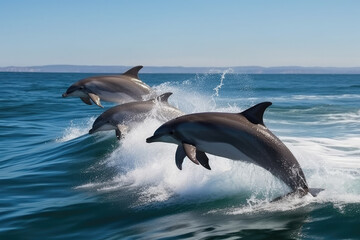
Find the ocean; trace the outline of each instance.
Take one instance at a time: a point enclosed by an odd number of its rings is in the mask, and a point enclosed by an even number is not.
[[[295,156],[303,169],[310,187],[326,189],[316,197],[293,198],[279,202],[271,202],[275,197],[286,194],[289,190],[283,183],[264,170],[254,165],[209,155],[211,172],[185,159],[182,172],[176,168],[174,158],[176,146],[164,143],[146,144],[145,139],[151,136],[162,123],[155,119],[148,118],[130,130],[120,142],[116,139],[114,131],[87,135],[93,121],[105,110],[94,105],[86,105],[78,98],[62,98],[61,95],[73,82],[96,74],[80,73],[0,73],[0,239],[241,239],[360,239],[360,75],[251,75],[233,74],[230,69],[224,72],[211,71],[207,74],[140,74],[140,78],[159,93],[174,92],[168,101],[186,113],[213,111],[224,112],[240,112],[260,102],[270,101],[274,104],[265,111],[264,120],[267,127],[285,143]],[[115,104],[102,102],[106,110]]]

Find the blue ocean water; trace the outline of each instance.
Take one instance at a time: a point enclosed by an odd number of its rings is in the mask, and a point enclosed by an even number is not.
[[[208,74],[141,74],[140,78],[160,93],[170,91],[174,93],[168,101],[186,113],[210,111],[239,112],[259,102],[270,101],[274,103],[265,113],[264,122],[293,152],[303,169],[310,187],[318,187],[326,189],[315,198],[309,196],[299,199],[290,199],[284,202],[270,203],[273,198],[288,192],[287,187],[264,170],[255,166],[210,155],[211,172],[185,160],[182,172],[177,169],[174,160],[176,146],[163,143],[146,144],[145,140],[161,123],[153,119],[145,119],[143,123],[131,129],[122,141],[118,142],[113,131],[91,135],[87,134],[93,122],[104,110],[94,105],[87,106],[77,98],[61,99],[61,95],[72,82],[95,74],[65,73],[0,73],[0,239],[240,239],[360,239],[360,75],[246,75],[213,72]],[[112,107],[112,103],[104,103],[105,108]]]

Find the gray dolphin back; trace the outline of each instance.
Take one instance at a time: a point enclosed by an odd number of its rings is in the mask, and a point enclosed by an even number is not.
[[[183,114],[182,112],[168,103],[168,98],[173,93],[167,92],[155,98],[145,101],[141,101],[131,102],[112,107],[104,112],[94,121],[92,129],[88,132],[91,134],[97,131],[104,125],[109,124],[117,129],[117,136],[121,134],[120,132],[119,125],[130,127],[133,123],[137,123],[141,122],[147,118],[153,110],[155,110],[153,114],[159,120],[164,122]]]
[[[91,105],[92,102],[101,107],[101,101],[113,102],[118,103],[123,103],[142,100],[150,97],[151,93],[153,92],[149,86],[140,80],[138,75],[139,71],[144,67],[142,66],[137,66],[130,69],[123,74],[115,75],[94,76],[83,79],[78,81],[69,87],[62,97],[73,96],[81,97],[80,98],[85,104]]]

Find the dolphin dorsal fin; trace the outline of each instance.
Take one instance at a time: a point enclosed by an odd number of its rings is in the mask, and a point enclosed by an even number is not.
[[[136,66],[130,69],[121,75],[124,75],[138,79],[139,79],[138,74],[138,72],[144,67],[140,65],[138,66]]]
[[[260,124],[264,126],[265,126],[263,120],[264,111],[273,103],[270,102],[262,102],[240,113],[242,115],[248,119],[251,123],[256,124]]]
[[[160,94],[162,95],[156,97],[157,100],[161,102],[166,102],[166,103],[168,102],[168,98],[174,93],[171,92],[167,92],[163,94]]]

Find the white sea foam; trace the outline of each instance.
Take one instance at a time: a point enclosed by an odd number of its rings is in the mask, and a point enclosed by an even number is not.
[[[193,89],[192,83],[188,80],[181,83],[176,83],[176,84],[168,82],[162,84],[154,87],[155,90],[158,94],[166,92],[171,92],[174,94],[168,99],[169,103],[186,113],[190,113],[199,112],[209,111],[209,105],[211,109],[213,109],[212,105],[212,100],[211,96],[205,96]]]
[[[182,171],[177,169],[174,160],[176,146],[164,143],[158,143],[146,144],[145,138],[152,136],[154,132],[162,123],[155,119],[149,118],[129,131],[116,149],[104,160],[108,165],[118,170],[118,175],[109,181],[105,182],[94,182],[77,187],[80,188],[94,189],[101,192],[108,192],[130,188],[138,193],[138,204],[148,204],[154,202],[164,202],[174,199],[194,198],[205,200],[235,195],[242,192],[251,192],[252,194],[247,203],[227,210],[227,214],[242,214],[254,211],[276,211],[289,210],[301,207],[311,203],[326,203],[330,202],[339,205],[350,202],[360,202],[360,138],[355,135],[344,136],[337,139],[305,137],[292,137],[290,131],[280,131],[281,135],[279,136],[295,155],[303,169],[310,187],[326,189],[315,198],[310,196],[300,199],[291,199],[287,202],[269,203],[271,199],[288,192],[288,188],[268,172],[251,164],[247,164],[209,155],[211,171],[194,164],[186,158],[184,162]],[[168,101],[186,113],[209,111],[219,111],[240,112],[239,108],[235,105],[219,108],[214,104],[212,96],[205,96],[191,87],[193,83],[189,80],[181,83],[165,83],[155,87],[156,92],[174,92]],[[356,122],[359,118],[359,112],[357,113],[350,113],[347,119],[341,115],[328,114],[326,118],[347,124],[350,118]],[[91,123],[84,123],[78,130],[79,125],[69,127],[70,133],[68,139],[78,136],[89,129]],[[214,94],[216,95],[220,89],[215,87]],[[220,82],[219,86],[227,82]]]
[[[119,169],[119,175],[111,181],[98,188],[97,191],[107,191],[115,189],[120,189],[124,186],[131,186],[140,190],[141,200],[145,203],[155,201],[164,201],[173,196],[190,197],[201,198],[205,196],[208,198],[223,196],[243,191],[255,191],[259,188],[266,192],[268,190],[263,186],[265,181],[267,186],[273,186],[274,189],[287,189],[278,180],[272,177],[270,173],[253,165],[234,161],[214,156],[210,156],[210,163],[213,170],[209,171],[202,167],[194,164],[189,160],[185,159],[182,171],[178,170],[174,161],[174,156],[177,146],[164,143],[160,143],[146,144],[145,139],[151,135],[160,123],[152,119],[148,119],[143,124],[132,130],[126,135],[118,149],[115,150],[107,160],[110,165]],[[260,173],[261,179],[255,176]]]
[[[331,114],[327,114],[323,117],[325,118],[318,123],[333,124],[344,124],[344,126],[346,126],[345,124],[360,124],[360,110],[356,112],[343,113]]]
[[[56,142],[65,142],[79,137],[88,133],[89,130],[91,129],[92,125],[96,118],[95,117],[91,117],[91,118],[80,120],[82,121],[77,121],[76,123],[73,121],[70,122],[70,126],[66,128],[65,129],[61,138],[56,139]]]
[[[281,138],[294,154],[304,170],[310,187],[322,188],[326,189],[316,198],[310,198],[300,203],[296,200],[292,200],[284,206],[274,204],[262,206],[262,202],[268,202],[275,197],[288,192],[287,187],[268,172],[251,164],[247,164],[209,155],[212,170],[209,171],[200,166],[195,165],[186,158],[181,171],[177,169],[174,160],[176,146],[164,143],[158,143],[146,144],[145,139],[151,135],[161,123],[154,119],[147,119],[144,123],[139,125],[127,134],[119,146],[106,160],[107,164],[118,169],[119,174],[110,181],[102,183],[95,183],[80,187],[95,189],[99,191],[109,191],[120,190],[125,187],[138,188],[139,200],[138,204],[147,204],[153,202],[161,202],[166,201],[173,197],[210,199],[230,196],[242,192],[253,192],[253,198],[252,205],[234,209],[232,213],[237,214],[249,211],[255,207],[256,211],[267,209],[269,211],[276,211],[295,208],[316,202],[331,202],[340,204],[344,202],[360,202],[360,166],[359,162],[360,138],[354,137],[339,139],[286,137],[282,136]]]
[[[310,164],[318,164],[334,168],[351,168],[360,169],[360,137],[351,135],[349,136],[335,139],[325,138],[317,138],[313,137],[309,138],[301,137],[282,137],[282,140],[286,143],[288,142],[292,144],[290,148],[296,155],[297,153],[299,159],[304,159],[304,164],[309,164],[311,168],[313,166]]]
[[[332,191],[325,190],[316,197],[314,197],[309,194],[302,198],[294,197],[290,197],[276,202],[272,202],[267,199],[259,199],[253,196],[248,199],[246,204],[244,204],[239,207],[234,207],[226,209],[220,209],[211,211],[208,213],[221,213],[231,215],[237,215],[261,212],[282,212],[289,211],[310,206],[310,208],[316,204],[326,204],[330,203],[341,212],[344,205],[354,203],[360,203],[360,195],[358,194],[341,193]]]

